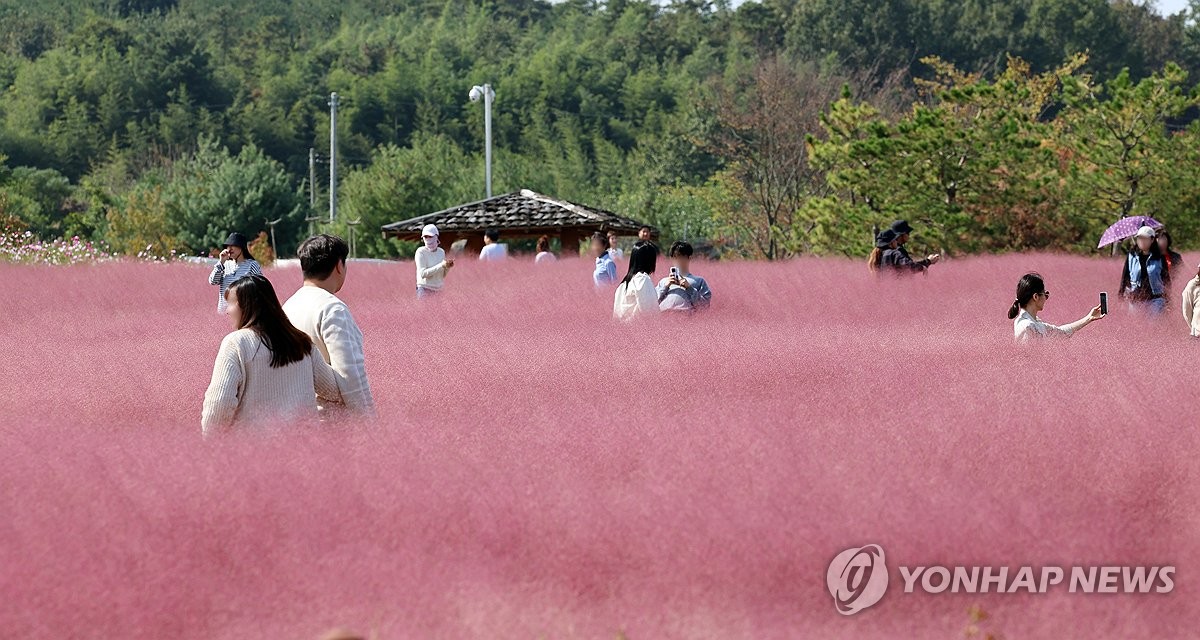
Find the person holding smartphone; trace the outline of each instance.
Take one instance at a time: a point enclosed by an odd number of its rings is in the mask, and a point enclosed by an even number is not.
[[[237,232],[233,232],[227,237],[217,263],[210,274],[209,283],[220,288],[217,309],[218,313],[225,314],[227,304],[225,293],[233,283],[242,278],[252,275],[263,275],[258,261],[254,260],[248,249],[246,236]]]
[[[1014,335],[1016,340],[1021,343],[1051,337],[1069,337],[1080,329],[1105,316],[1103,305],[1096,306],[1083,318],[1067,325],[1056,326],[1044,322],[1037,316],[1044,308],[1050,296],[1050,292],[1046,290],[1043,278],[1039,274],[1030,272],[1024,275],[1018,283],[1016,297],[1008,312],[1008,318],[1014,320]]]
[[[883,252],[880,259],[880,266],[886,270],[896,274],[923,273],[931,266],[938,263],[941,258],[940,254],[930,254],[920,261],[913,260],[905,246],[914,230],[906,220],[895,220],[890,228],[894,236],[891,247]]]
[[[669,254],[673,264],[667,277],[662,279],[656,286],[660,310],[666,312],[677,312],[690,313],[708,308],[711,302],[712,293],[707,283],[703,278],[694,275],[689,271],[690,260],[694,252],[693,247],[687,242],[677,241],[670,247]]]

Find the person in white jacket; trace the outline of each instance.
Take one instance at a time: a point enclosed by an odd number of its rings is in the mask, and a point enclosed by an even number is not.
[[[1190,335],[1194,337],[1200,337],[1200,268],[1198,268],[1197,275],[1188,282],[1182,294],[1182,310],[1185,321],[1188,323],[1190,330]]]
[[[358,415],[374,416],[375,411],[374,402],[366,372],[363,335],[346,304],[335,295],[343,288],[347,275],[348,244],[340,238],[325,233],[304,240],[297,251],[303,274],[303,284],[282,307],[292,324],[309,336],[334,372],[344,408]],[[337,412],[336,405],[321,405],[326,417],[331,417]]]
[[[629,321],[639,317],[658,315],[660,309],[657,291],[651,276],[655,269],[658,249],[652,242],[640,241],[633,246],[630,256],[628,273],[617,288],[614,300],[613,317],[618,320]]]
[[[1069,338],[1079,330],[1104,317],[1101,306],[1094,307],[1087,315],[1072,323],[1060,326],[1046,323],[1037,316],[1043,310],[1050,296],[1050,292],[1045,287],[1043,278],[1033,271],[1024,275],[1018,283],[1016,297],[1008,310],[1008,318],[1014,321],[1014,336],[1017,342],[1022,343],[1050,338]]]
[[[439,232],[436,226],[432,224],[423,226],[422,235],[423,245],[417,249],[415,254],[416,274],[416,293],[419,300],[436,294],[442,290],[445,276],[454,265],[454,260],[447,257],[445,251],[439,245]]]

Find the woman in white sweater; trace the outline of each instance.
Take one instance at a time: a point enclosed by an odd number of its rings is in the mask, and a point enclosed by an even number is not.
[[[613,317],[618,320],[629,321],[637,317],[657,315],[660,311],[657,291],[651,276],[656,267],[657,248],[652,242],[642,241],[635,244],[630,255],[629,268],[627,274],[617,288],[614,300]]]
[[[341,401],[334,374],[307,334],[294,327],[284,313],[270,281],[260,275],[251,275],[234,282],[226,291],[227,312],[235,330],[224,338],[219,349],[210,384],[205,394],[201,421],[202,431],[206,436],[237,427],[259,424],[280,424],[291,421],[315,421],[317,417],[317,397],[333,402]]]
[[[445,276],[454,265],[454,260],[447,257],[445,251],[439,245],[439,233],[437,227],[432,224],[424,225],[422,232],[423,245],[416,250],[414,258],[416,266],[416,293],[419,300],[436,294],[442,290]]]

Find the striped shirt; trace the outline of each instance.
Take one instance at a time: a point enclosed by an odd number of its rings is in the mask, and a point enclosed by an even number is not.
[[[218,262],[214,267],[210,275],[209,281],[211,285],[219,286],[219,296],[217,308],[218,313],[224,313],[226,308],[225,294],[230,285],[242,278],[251,275],[263,275],[258,262],[252,259],[248,259],[239,263],[231,261],[234,265],[233,270],[226,270],[226,262]]]

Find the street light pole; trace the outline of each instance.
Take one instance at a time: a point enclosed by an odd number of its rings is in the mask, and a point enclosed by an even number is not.
[[[478,101],[481,97],[484,101],[485,129],[485,168],[486,198],[492,198],[491,160],[492,154],[491,109],[495,95],[489,83],[481,86],[477,85],[471,89],[469,96],[472,101]]]
[[[337,111],[339,103],[339,95],[335,92],[330,95],[329,105],[330,109],[330,175],[329,212],[329,223],[334,223],[337,207]]]

